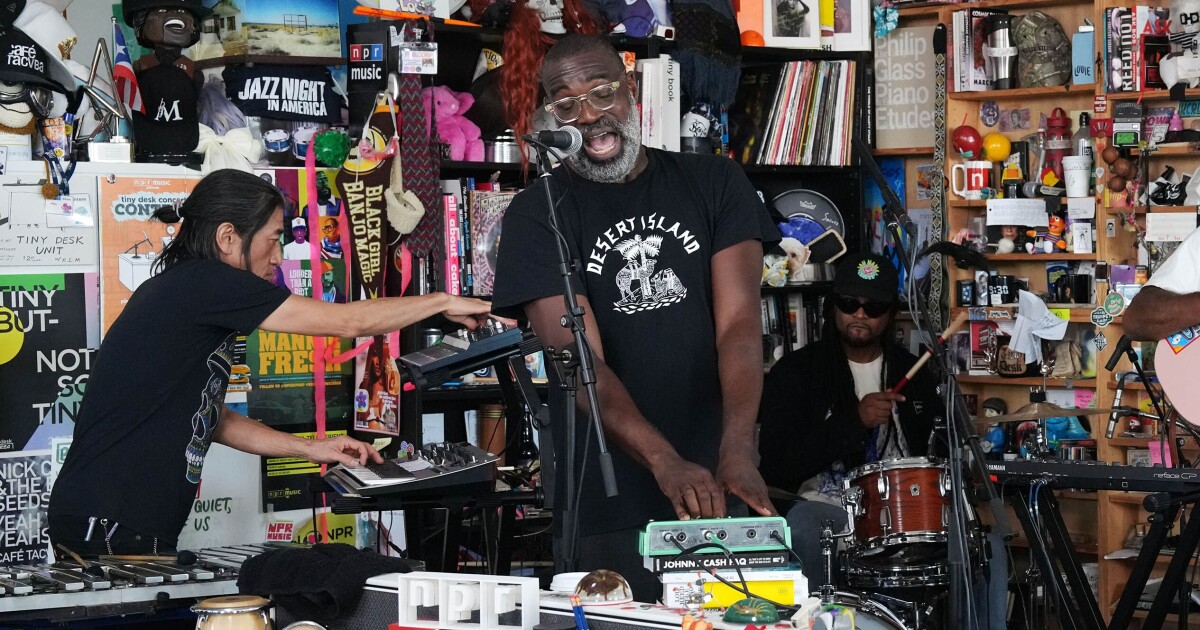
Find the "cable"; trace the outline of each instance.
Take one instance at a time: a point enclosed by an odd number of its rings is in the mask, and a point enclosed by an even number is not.
[[[776,531],[772,531],[771,537],[779,542],[784,546],[800,567],[802,572],[804,571],[804,564],[802,560],[792,548],[790,542],[784,541],[781,535]],[[1197,548],[1200,548],[1199,544]]]

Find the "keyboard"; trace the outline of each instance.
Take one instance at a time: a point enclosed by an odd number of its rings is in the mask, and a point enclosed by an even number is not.
[[[367,496],[400,492],[409,492],[477,484],[485,484],[494,481],[494,464],[498,457],[467,443],[431,443],[418,450],[409,458],[388,459],[381,463],[355,464],[351,466],[338,465],[330,469],[326,477],[328,481],[337,482],[355,494]]]
[[[1000,482],[1018,483],[1045,480],[1052,486],[1075,489],[1183,493],[1200,489],[1200,469],[1184,468],[1167,468],[1160,466],[1143,467],[1097,461],[1031,460],[1016,460],[1012,461],[990,461],[986,463],[987,472]]]
[[[461,329],[444,337],[442,341],[429,347],[400,356],[399,361],[407,370],[412,381],[420,388],[432,387],[483,367],[490,366],[514,356],[531,354],[541,350],[541,345],[536,336],[516,328],[508,328],[499,322],[493,322],[492,326],[472,331]]]

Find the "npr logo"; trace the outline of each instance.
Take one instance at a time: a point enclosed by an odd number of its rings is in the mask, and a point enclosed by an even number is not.
[[[349,58],[351,63],[364,62],[378,62],[383,61],[383,44],[351,44],[349,47]]]
[[[281,521],[279,522],[273,522],[268,524],[266,536],[266,541],[291,541],[294,527],[292,522],[287,522]]]

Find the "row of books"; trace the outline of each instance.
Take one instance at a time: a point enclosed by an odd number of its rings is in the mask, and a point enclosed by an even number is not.
[[[501,190],[497,182],[475,182],[473,178],[442,179],[444,233],[441,289],[453,295],[488,296],[492,294],[496,262],[503,216],[517,190]]]
[[[1165,89],[1166,85],[1159,72],[1159,62],[1170,50],[1172,42],[1182,43],[1195,37],[1195,33],[1171,33],[1170,8],[1144,6],[1108,7],[1104,13],[1103,44],[1105,88],[1107,92],[1133,92],[1149,89]]]
[[[823,322],[822,311],[824,296],[796,292],[787,294],[770,294],[762,296],[760,300],[764,346],[764,362],[769,367],[786,353],[797,350],[807,344],[820,338]]]
[[[739,130],[731,135],[735,158],[747,164],[822,166],[843,166],[851,163],[852,139],[858,116],[854,105],[859,95],[856,85],[856,62],[852,60],[801,61],[744,70],[737,100],[738,113],[731,113],[731,125],[736,117]]]
[[[947,75],[952,77],[950,87],[957,92],[991,90],[991,83],[987,76],[983,55],[986,45],[987,21],[994,15],[1007,13],[1006,11],[993,9],[969,8],[952,13],[951,44],[948,48],[947,63]]]
[[[639,94],[641,109],[642,142],[644,146],[670,151],[679,151],[681,144],[680,138],[681,102],[680,64],[664,53],[656,58],[642,59],[636,60],[636,67],[639,78]]]

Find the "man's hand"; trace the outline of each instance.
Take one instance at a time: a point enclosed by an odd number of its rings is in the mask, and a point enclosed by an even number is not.
[[[886,424],[891,418],[893,408],[896,402],[901,402],[907,399],[903,395],[885,391],[868,394],[861,399],[858,406],[859,418],[866,428],[874,428]]]
[[[726,492],[739,497],[744,501],[752,511],[765,516],[775,515],[776,511],[769,499],[765,482],[753,462],[744,457],[722,457],[718,467],[716,480],[723,487]]]
[[[651,469],[663,494],[670,500],[680,521],[694,518],[716,518],[725,516],[725,505],[724,494],[710,472],[703,467],[688,461],[676,455],[666,463]]]
[[[342,435],[320,440],[305,440],[306,444],[304,458],[314,463],[341,463],[346,465],[361,464],[366,464],[368,458],[377,463],[382,463],[383,458],[373,446],[347,436]]]

